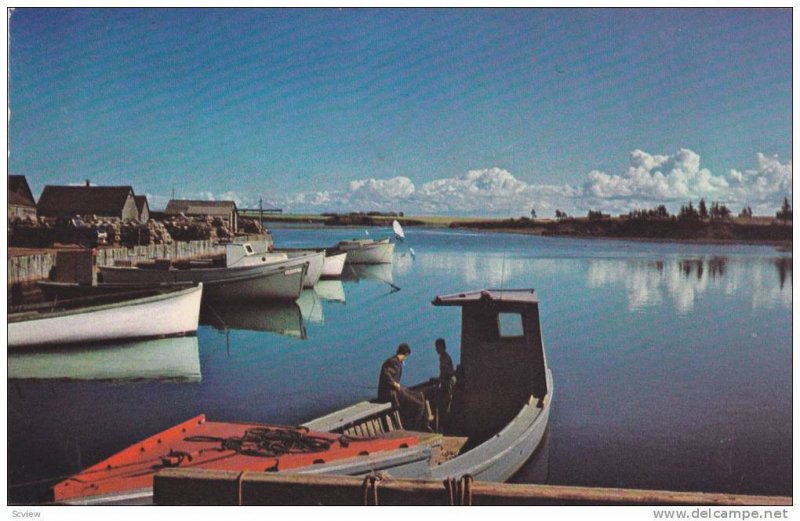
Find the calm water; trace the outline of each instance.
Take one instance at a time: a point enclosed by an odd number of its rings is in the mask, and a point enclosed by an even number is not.
[[[402,341],[414,349],[402,375],[406,384],[426,379],[439,371],[432,341],[445,336],[457,362],[460,319],[458,309],[432,307],[434,295],[486,287],[534,287],[538,290],[545,344],[554,379],[554,399],[547,441],[514,479],[521,482],[790,495],[792,490],[791,362],[792,274],[791,256],[768,247],[636,243],[408,229],[406,242],[398,245],[391,269],[351,272],[345,281],[328,283],[304,294],[298,305],[203,309],[203,325],[195,338],[117,346],[107,354],[89,350],[74,354],[56,351],[10,356],[8,390],[9,478],[11,500],[31,501],[40,497],[47,484],[17,486],[21,483],[70,474],[162,429],[203,412],[209,419],[297,423],[375,394],[377,369]],[[324,230],[280,229],[273,232],[276,246],[329,245],[365,232],[353,229]],[[96,371],[98,357],[109,359]]]

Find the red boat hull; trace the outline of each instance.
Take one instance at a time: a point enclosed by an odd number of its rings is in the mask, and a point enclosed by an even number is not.
[[[56,502],[93,496],[117,494],[135,490],[152,488],[154,475],[163,468],[173,467],[247,471],[276,471],[300,467],[368,454],[417,445],[417,438],[413,436],[391,439],[342,437],[342,435],[320,432],[307,432],[303,429],[257,424],[207,422],[204,415],[200,415],[144,440],[90,467],[53,487],[53,498]],[[261,430],[277,430],[298,437],[311,438],[316,444],[326,448],[313,452],[290,452],[274,456],[250,455],[223,445],[219,440],[240,439],[250,429]]]

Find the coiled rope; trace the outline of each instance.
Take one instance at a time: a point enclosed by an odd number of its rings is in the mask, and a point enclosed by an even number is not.
[[[334,442],[339,441],[340,445],[347,446],[350,440],[344,436],[335,439],[309,434],[308,430],[301,427],[295,428],[273,427],[248,428],[242,436],[221,437],[207,436],[190,436],[184,439],[190,442],[215,442],[220,444],[219,450],[230,450],[243,455],[261,457],[278,457],[283,455],[322,452],[330,449]]]

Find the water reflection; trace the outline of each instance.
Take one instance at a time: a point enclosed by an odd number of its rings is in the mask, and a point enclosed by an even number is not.
[[[334,302],[345,303],[346,299],[344,287],[340,280],[321,280],[315,285],[314,290],[321,299]]]
[[[29,350],[23,352],[9,351],[7,359],[9,379],[98,380],[171,380],[200,382],[201,376],[197,336],[190,336],[94,346]]]
[[[647,260],[625,261],[600,259],[590,260],[587,275],[588,287],[622,286],[627,290],[629,310],[637,310],[650,306],[658,306],[670,300],[680,313],[692,312],[697,298],[713,290],[729,296],[744,288],[749,288],[753,308],[780,306],[790,307],[792,302],[791,283],[786,284],[787,279],[791,279],[792,269],[791,258],[781,258],[769,261],[741,259],[733,260],[720,256],[682,258],[675,260]]]
[[[301,308],[295,303],[273,302],[252,302],[248,303],[232,302],[227,302],[212,305],[204,304],[201,309],[200,323],[222,331],[231,329],[269,332],[300,339],[305,339],[307,335]]]
[[[310,322],[320,324],[324,324],[324,318],[322,302],[315,289],[304,289],[297,301],[296,301],[304,320]]]
[[[383,282],[392,286],[394,281],[393,274],[393,264],[376,264],[372,265],[366,264],[346,264],[342,274],[342,281],[353,282],[358,282],[363,280]]]

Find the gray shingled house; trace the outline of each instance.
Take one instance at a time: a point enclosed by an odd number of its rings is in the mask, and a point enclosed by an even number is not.
[[[68,217],[94,215],[101,217],[113,217],[128,220],[140,219],[132,187],[128,186],[57,186],[47,185],[44,189],[39,199],[37,207],[40,216],[51,217]]]

